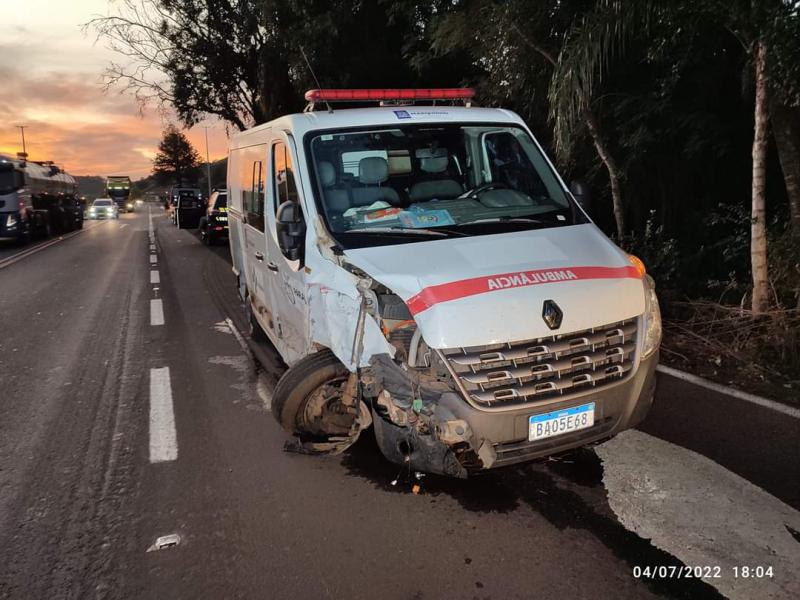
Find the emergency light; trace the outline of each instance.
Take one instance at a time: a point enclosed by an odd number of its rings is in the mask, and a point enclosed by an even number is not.
[[[311,103],[320,102],[360,102],[406,100],[470,100],[476,95],[473,88],[426,88],[424,89],[316,89],[308,90],[305,94],[305,100]]]

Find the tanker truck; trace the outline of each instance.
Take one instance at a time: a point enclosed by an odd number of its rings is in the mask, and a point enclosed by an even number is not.
[[[12,158],[7,156],[0,155],[0,240],[11,240],[24,245],[33,238],[41,238],[82,228],[83,224],[83,208],[77,196],[77,185],[75,179],[50,161],[30,161],[23,157]]]

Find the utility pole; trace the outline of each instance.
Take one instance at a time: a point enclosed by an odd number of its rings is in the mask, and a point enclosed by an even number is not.
[[[208,126],[204,126],[205,132],[205,138],[207,161],[207,179],[208,195],[209,199],[211,195],[211,184],[210,161],[209,157],[208,134]]]
[[[27,157],[26,144],[25,140],[24,131],[24,129],[28,126],[22,125],[15,126],[20,129],[21,133],[23,149],[23,155],[26,159]]]

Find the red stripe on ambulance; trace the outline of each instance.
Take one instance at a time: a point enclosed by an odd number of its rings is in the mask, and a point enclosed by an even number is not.
[[[641,279],[640,274],[634,266],[613,267],[591,266],[574,267],[513,272],[473,278],[426,287],[406,302],[412,315],[418,314],[436,304],[479,294],[506,289],[577,280],[630,278]]]

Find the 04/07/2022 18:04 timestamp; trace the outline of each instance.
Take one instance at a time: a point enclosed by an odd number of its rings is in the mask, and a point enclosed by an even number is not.
[[[678,579],[682,578],[709,579],[723,578],[727,570],[734,578],[749,579],[773,578],[774,574],[773,566],[759,565],[746,565],[734,566],[724,570],[721,566],[660,565],[650,566],[637,566],[633,566],[633,574],[635,578],[656,579]]]

